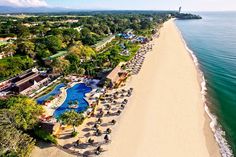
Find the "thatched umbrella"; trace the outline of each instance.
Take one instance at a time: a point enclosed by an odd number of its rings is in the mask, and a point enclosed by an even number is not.
[[[117,115],[120,115],[121,113],[121,111],[119,109],[117,112]]]
[[[106,134],[104,137],[105,142],[108,143],[110,139],[108,135]]]
[[[112,130],[109,128],[106,129],[106,134],[110,134]]]
[[[76,146],[80,146],[78,145],[82,142],[78,139],[75,144]]]
[[[102,119],[100,118],[97,119],[97,124],[101,124],[102,123]]]
[[[96,136],[101,136],[102,134],[101,130],[97,129],[95,133]]]
[[[94,139],[89,138],[88,141],[89,144],[93,144],[94,143]]]
[[[95,154],[98,155],[103,151],[102,147],[100,146],[99,145],[96,149]]]
[[[97,129],[99,127],[98,124],[95,123],[93,127],[93,128]]]
[[[113,119],[111,122],[112,125],[113,123],[113,125],[117,122]]]
[[[107,109],[109,110],[111,107],[110,105],[107,105],[106,108]]]

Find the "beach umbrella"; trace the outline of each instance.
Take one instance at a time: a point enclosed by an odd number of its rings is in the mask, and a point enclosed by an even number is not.
[[[117,115],[120,115],[121,113],[121,111],[119,109],[117,112]]]
[[[75,146],[79,146],[80,142],[80,140],[78,139],[75,144]]]
[[[108,143],[110,139],[108,135],[106,134],[104,137],[105,142]]]
[[[98,155],[102,152],[102,147],[100,146],[98,146],[95,151],[95,154]]]
[[[111,122],[113,125],[117,122],[113,119]]]
[[[109,128],[107,128],[106,131],[107,134],[110,134],[112,130]]]
[[[95,133],[96,136],[101,136],[102,134],[102,133],[98,128]]]
[[[99,127],[98,124],[94,124],[94,126],[93,127],[97,129]]]
[[[97,123],[100,124],[102,123],[102,119],[100,118],[98,118]]]
[[[94,139],[89,138],[88,141],[89,144],[93,144],[94,143]]]
[[[106,109],[110,109],[111,107],[108,103],[106,106]]]

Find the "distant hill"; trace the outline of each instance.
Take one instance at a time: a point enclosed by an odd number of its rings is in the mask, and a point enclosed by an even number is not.
[[[141,12],[148,13],[146,12],[153,13],[162,13],[166,14],[166,13],[170,14],[172,13],[176,13],[176,11],[166,10],[145,10],[110,10],[106,9],[102,10],[98,9],[84,9],[86,10],[80,9],[61,8],[57,7],[18,7],[4,6],[0,6],[0,14],[15,14],[24,13],[28,14],[33,13],[54,13],[75,13],[79,12],[80,13],[87,13],[89,12],[91,14],[100,14],[105,12],[108,13],[143,13]]]
[[[77,11],[75,10],[64,8],[57,8],[41,7],[16,7],[4,6],[0,6],[0,13],[38,13],[53,12],[62,12],[73,11]]]

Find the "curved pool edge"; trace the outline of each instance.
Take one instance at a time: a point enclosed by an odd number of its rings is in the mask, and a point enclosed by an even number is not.
[[[64,89],[65,94],[64,94],[65,96],[62,102],[60,102],[60,104],[55,108],[53,113],[52,116],[57,119],[57,117],[58,119],[60,115],[58,116],[57,114],[59,113],[55,113],[58,109],[58,108],[62,107],[62,106],[65,102],[68,96],[68,92],[67,91],[75,86],[81,84],[83,84],[90,89],[88,90],[90,91],[83,93],[82,97],[83,96],[82,98],[85,103],[86,103],[86,107],[89,106],[89,102],[86,95],[87,94],[89,93],[94,89],[83,82],[73,82],[69,88]],[[64,109],[66,110],[64,111],[68,110],[68,109]],[[86,110],[82,111],[82,112],[86,112],[84,111]],[[69,109],[70,110],[71,110],[73,109]]]

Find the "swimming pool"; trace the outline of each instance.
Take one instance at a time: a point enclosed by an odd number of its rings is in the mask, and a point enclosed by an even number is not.
[[[62,105],[56,109],[53,115],[56,118],[58,118],[60,115],[66,111],[70,110],[74,110],[79,113],[80,112],[82,112],[86,110],[88,106],[88,102],[84,99],[86,93],[88,93],[92,91],[92,88],[91,88],[87,86],[83,83],[79,83],[68,89],[67,90],[67,95],[66,99]],[[78,108],[73,109],[69,108],[70,104],[70,102],[74,102],[77,101],[78,103]]]
[[[43,104],[43,102],[52,96],[54,96],[60,94],[61,90],[60,92],[60,88],[65,87],[65,84],[63,83],[59,84],[52,90],[52,91],[47,94],[40,97],[36,100],[38,104]]]

